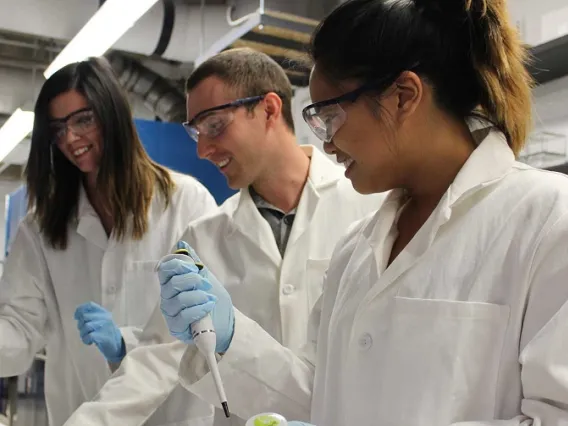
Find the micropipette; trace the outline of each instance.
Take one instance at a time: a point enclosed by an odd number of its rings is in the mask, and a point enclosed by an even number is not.
[[[211,314],[207,314],[204,318],[190,325],[193,339],[198,349],[206,359],[210,371],[225,415],[228,419],[230,415],[229,409],[215,354],[216,352],[216,332],[212,321]],[[175,250],[174,255],[180,255],[190,257],[200,271],[204,268],[203,264],[192,257],[188,250],[183,248]]]

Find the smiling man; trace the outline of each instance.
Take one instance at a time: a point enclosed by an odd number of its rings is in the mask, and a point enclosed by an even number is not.
[[[199,156],[217,165],[232,188],[241,190],[222,205],[219,212],[191,224],[182,239],[194,248],[205,263],[225,285],[236,307],[266,330],[275,339],[293,350],[300,349],[307,339],[307,325],[309,313],[322,291],[323,278],[336,243],[351,223],[379,208],[383,195],[363,196],[355,192],[349,180],[344,177],[345,168],[335,164],[315,147],[297,145],[291,108],[292,88],[283,69],[267,55],[248,49],[234,49],[216,55],[199,66],[187,80],[187,121],[184,125],[196,143]],[[66,425],[141,425],[177,386],[179,406],[160,407],[173,412],[183,409],[191,395],[178,384],[178,368],[186,345],[172,339],[158,308],[153,320],[147,325],[146,336],[156,344],[135,349],[128,354],[116,376],[107,383],[95,401],[83,405]],[[227,422],[222,413],[214,419],[217,425]],[[245,424],[241,419],[232,419],[233,424]]]

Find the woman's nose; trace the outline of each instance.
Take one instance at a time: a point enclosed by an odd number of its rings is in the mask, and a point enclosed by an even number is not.
[[[330,155],[334,155],[337,151],[337,149],[332,141],[328,142],[324,142],[323,147],[325,152]]]

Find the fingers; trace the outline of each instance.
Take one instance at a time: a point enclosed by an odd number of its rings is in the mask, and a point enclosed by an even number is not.
[[[80,332],[90,320],[85,319],[84,317],[80,317],[78,320],[76,317],[77,321],[77,328],[78,328]]]
[[[172,276],[166,283],[161,286],[161,297],[164,299],[170,299],[183,292],[190,292],[196,290],[206,291],[211,289],[211,284],[202,277],[194,272],[184,273],[186,274]]]
[[[77,326],[80,331],[85,328],[87,324],[98,322],[102,324],[113,323],[112,316],[108,311],[104,310],[104,308],[99,308],[103,310],[101,311],[97,310],[83,309],[82,310],[80,306],[75,312],[74,317],[77,322]]]
[[[166,261],[162,263],[158,266],[158,276],[160,284],[164,284],[174,276],[188,273],[193,272],[198,272],[198,268],[193,261],[189,258],[186,260],[182,260],[177,258],[173,258]]]
[[[94,341],[92,336],[90,333],[80,337],[82,341],[85,345],[90,345],[94,343]]]
[[[111,313],[101,306],[93,302],[88,302],[81,305],[75,311],[74,317],[77,321],[77,326],[79,331],[80,337],[84,344],[89,345],[96,343],[97,340],[93,337],[93,333],[103,329],[110,324],[114,325]]]
[[[94,321],[90,321],[85,323],[80,327],[79,328],[81,339],[83,339],[91,333],[98,331],[104,328],[108,323],[107,321],[101,320],[96,320]]]
[[[83,337],[82,338],[83,343],[87,345],[91,345],[93,344],[97,345],[100,351],[104,353],[102,348],[108,343],[108,339],[106,335],[103,333],[99,331],[94,331],[88,334],[87,334]]]
[[[213,295],[200,290],[195,290],[193,291],[181,293],[175,297],[168,299],[161,299],[161,309],[164,314],[170,317],[173,317],[179,314],[182,310],[205,304],[209,302],[216,302],[217,298]]]
[[[190,326],[196,322],[203,318],[213,310],[215,306],[215,302],[211,301],[204,304],[184,309],[177,316],[168,318],[167,321],[171,334],[176,333],[184,334],[188,333]]]
[[[179,241],[177,244],[176,248],[179,249],[183,249],[187,250],[191,258],[196,262],[202,263],[201,260],[195,251],[189,244],[184,241]]]
[[[201,319],[213,310],[217,299],[216,297],[203,291],[196,290],[194,291],[181,293],[176,297],[169,299],[162,299],[161,304],[161,310],[165,317],[171,332],[174,333],[182,333],[188,330],[189,326],[193,323]]]
[[[88,323],[83,326],[79,331],[80,331],[80,337],[84,344],[89,345],[95,342],[94,341],[92,334],[101,328],[101,325],[97,323],[93,322],[92,323]]]
[[[90,313],[103,312],[107,312],[103,307],[93,302],[88,302],[78,306],[74,314],[74,318],[78,320],[80,318]]]
[[[112,315],[105,309],[99,305],[93,302],[88,302],[78,307],[74,313],[74,317],[77,321],[77,327],[80,333],[82,339],[88,332],[93,330],[95,326],[98,330],[109,323],[113,324]]]

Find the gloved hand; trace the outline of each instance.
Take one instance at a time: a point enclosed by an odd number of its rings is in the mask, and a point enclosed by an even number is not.
[[[165,259],[158,266],[158,275],[161,286],[161,310],[165,318],[171,334],[178,339],[185,343],[193,342],[190,325],[211,313],[212,319],[216,332],[216,351],[221,354],[228,350],[234,331],[234,310],[230,296],[224,287],[210,271],[204,266],[200,270],[196,263],[202,263],[196,253],[187,243],[180,241],[177,246],[178,250],[182,248],[189,250],[190,257]]]
[[[99,305],[93,302],[89,302],[79,306],[76,310],[74,316],[78,323],[78,327],[82,341],[87,345],[95,344],[108,362],[115,363],[120,363],[126,354],[126,348],[120,331],[113,321],[111,313]]]

